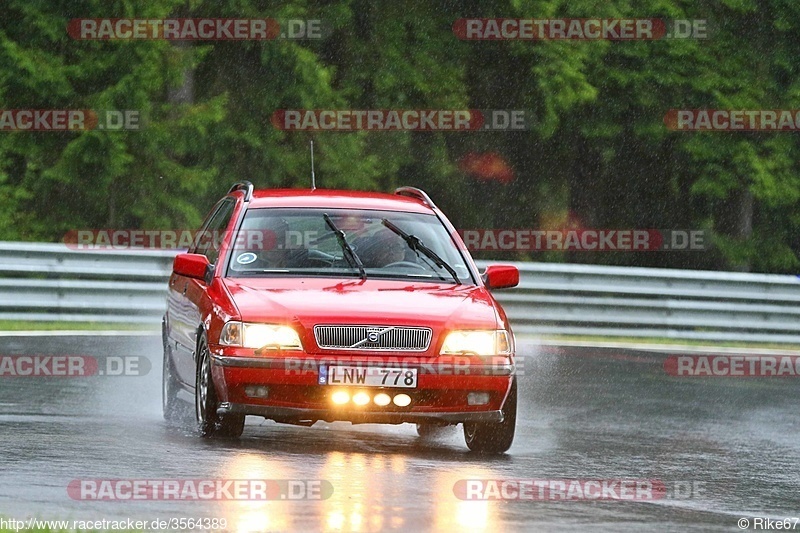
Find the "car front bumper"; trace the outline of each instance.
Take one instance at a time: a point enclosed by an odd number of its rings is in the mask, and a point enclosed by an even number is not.
[[[281,407],[223,402],[217,409],[218,414],[240,414],[260,416],[281,422],[290,423],[297,423],[321,421],[331,422],[340,421],[359,423],[393,424],[408,423],[426,423],[455,424],[465,422],[503,422],[503,413],[499,410],[491,411],[453,412],[416,412],[410,411],[396,412],[357,410],[349,411],[334,408],[324,409]]]
[[[310,358],[314,365],[299,367],[291,360],[284,357],[260,357],[220,354],[212,354],[212,371],[220,402],[218,412],[223,415],[228,413],[260,416],[280,422],[308,424],[316,421],[390,424],[411,423],[455,424],[465,422],[501,422],[503,418],[501,408],[510,389],[515,370],[512,358],[505,358],[489,363],[481,360],[459,366],[443,365],[435,359],[404,366],[418,369],[418,379],[416,388],[367,387],[349,386],[344,388],[349,392],[365,391],[372,396],[380,392],[391,395],[406,394],[411,397],[411,404],[403,407],[395,405],[379,406],[371,402],[365,405],[337,405],[332,402],[332,393],[343,388],[338,386],[319,384],[319,368],[326,364],[354,364],[354,360],[340,361],[336,358]],[[270,391],[266,398],[250,397],[246,393],[247,386],[266,386]],[[488,393],[487,403],[474,404],[469,401],[469,393]],[[359,363],[368,367],[378,360],[365,360]]]

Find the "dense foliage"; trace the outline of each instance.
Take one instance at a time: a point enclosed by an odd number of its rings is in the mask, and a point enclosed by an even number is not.
[[[144,120],[142,131],[0,132],[0,240],[57,240],[74,228],[195,228],[213,201],[238,179],[249,179],[259,187],[306,187],[309,183],[308,140],[315,138],[319,185],[385,191],[404,184],[424,187],[460,228],[543,228],[575,224],[604,228],[704,228],[714,233],[715,250],[703,253],[495,253],[504,258],[783,272],[797,271],[800,186],[798,137],[796,133],[677,132],[666,129],[663,118],[670,108],[800,109],[797,51],[800,46],[800,4],[792,0],[731,0],[694,2],[678,0],[550,0],[373,2],[362,0],[298,0],[294,2],[169,0],[6,0],[0,23],[0,109],[138,109]],[[81,17],[258,17],[322,19],[328,28],[324,39],[296,41],[79,41],[66,35],[68,20]],[[295,132],[278,130],[269,122],[274,110],[289,109],[524,109],[533,113],[535,127],[525,132],[438,133],[424,132]],[[648,41],[462,41],[451,30],[457,17],[529,17],[651,17],[708,20],[709,38]],[[461,163],[472,154],[491,154],[510,167],[502,179],[487,179]]]

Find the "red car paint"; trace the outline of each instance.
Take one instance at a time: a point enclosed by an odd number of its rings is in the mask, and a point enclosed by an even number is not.
[[[177,381],[187,392],[196,390],[198,341],[206,338],[219,412],[264,416],[281,422],[310,424],[317,420],[390,423],[413,422],[457,423],[472,420],[497,420],[514,378],[513,335],[505,313],[489,291],[490,284],[508,287],[518,284],[518,272],[514,266],[495,265],[487,269],[484,280],[452,225],[426,196],[329,190],[267,190],[250,192],[234,188],[209,214],[206,225],[218,208],[232,212],[215,263],[206,269],[206,257],[191,252],[177,257],[169,283],[168,309],[164,323],[165,354]],[[470,282],[427,281],[326,276],[226,277],[237,229],[248,209],[305,208],[364,210],[401,213],[435,214],[444,226],[469,271]],[[387,389],[388,393],[406,392],[413,398],[410,406],[331,405],[330,394],[336,387],[318,384],[320,367],[341,361],[347,364],[399,365],[419,370],[416,389]],[[316,325],[418,326],[432,329],[431,342],[425,351],[329,349],[318,347],[313,330]],[[228,321],[290,325],[299,334],[303,351],[273,350],[258,354],[254,349],[220,344],[220,332]],[[445,336],[453,330],[507,330],[512,353],[493,357],[470,355],[439,355]],[[489,392],[488,404],[468,405],[468,392]],[[247,396],[245,386],[262,385],[270,390],[267,398]]]

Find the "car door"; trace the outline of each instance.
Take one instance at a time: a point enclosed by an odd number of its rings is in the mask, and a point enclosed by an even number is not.
[[[170,339],[174,348],[175,367],[179,380],[193,387],[195,379],[195,356],[197,337],[197,330],[201,322],[199,305],[200,297],[205,289],[205,282],[179,275],[173,272],[169,283]],[[210,263],[216,262],[219,252],[219,245],[224,231],[227,227],[234,210],[235,202],[234,198],[225,198],[219,202],[199,233],[194,246],[189,252],[206,255]]]

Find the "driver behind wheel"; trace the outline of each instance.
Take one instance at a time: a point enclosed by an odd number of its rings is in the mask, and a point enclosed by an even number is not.
[[[360,239],[355,248],[357,254],[366,268],[381,268],[404,260],[406,244],[401,238],[389,230],[381,228],[371,235]]]

